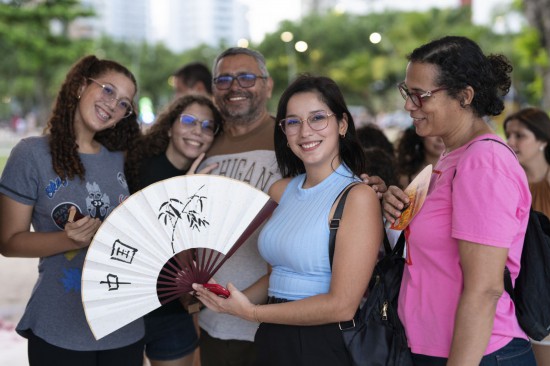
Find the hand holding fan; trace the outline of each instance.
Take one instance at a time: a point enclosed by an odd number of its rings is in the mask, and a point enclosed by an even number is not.
[[[136,319],[192,290],[192,283],[205,284],[220,267],[263,222],[278,205],[266,194],[245,183],[225,177],[198,174],[172,178],[153,184],[129,197],[108,216],[97,232],[88,250],[82,274],[82,299],[87,320],[95,337],[99,339]]]
[[[405,189],[404,193],[408,195],[409,199],[409,206],[402,211],[401,215],[390,227],[391,229],[398,230],[404,230],[421,208],[427,195],[432,173],[432,165],[430,164],[421,171]]]

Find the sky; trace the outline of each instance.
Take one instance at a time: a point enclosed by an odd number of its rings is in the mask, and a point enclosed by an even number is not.
[[[237,0],[249,7],[248,19],[250,24],[251,37],[254,42],[261,42],[265,34],[275,31],[282,20],[296,20],[300,18],[301,14],[300,1],[294,0]],[[434,6],[447,7],[457,6],[461,0],[394,0],[390,1],[384,0],[340,0],[344,9],[360,11],[369,9],[379,11],[385,8],[391,7],[406,10],[417,10],[422,11]],[[491,12],[495,9],[506,7],[513,0],[472,0],[474,17],[474,22],[480,24],[487,24],[491,18]]]

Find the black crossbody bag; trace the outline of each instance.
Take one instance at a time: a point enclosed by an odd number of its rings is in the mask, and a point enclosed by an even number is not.
[[[345,344],[355,366],[413,366],[403,326],[399,319],[397,312],[397,303],[405,261],[403,257],[405,242],[403,232],[392,250],[384,229],[384,242],[385,255],[375,266],[368,287],[366,302],[357,310],[353,321],[342,323],[340,325]],[[352,183],[344,189],[330,224],[329,255],[331,268],[334,254],[336,235],[348,193],[356,183]]]

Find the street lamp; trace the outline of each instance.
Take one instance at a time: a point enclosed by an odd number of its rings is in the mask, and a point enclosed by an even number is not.
[[[304,41],[299,41],[295,42],[293,51],[291,47],[291,43],[294,39],[294,35],[288,31],[284,31],[286,32],[281,33],[281,40],[285,43],[285,47],[287,55],[288,63],[288,84],[290,84],[297,72],[297,66],[296,55],[295,51],[301,53],[305,52],[308,48],[308,44]]]
[[[290,84],[293,78],[296,73],[296,59],[294,51],[291,48],[291,42],[294,37],[292,33],[288,31],[284,31],[286,32],[281,33],[281,40],[285,43],[285,47],[287,56],[287,61],[288,69],[287,74],[288,80],[288,84]]]

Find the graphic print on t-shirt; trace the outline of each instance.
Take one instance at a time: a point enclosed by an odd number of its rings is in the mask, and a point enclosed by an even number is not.
[[[99,218],[102,222],[107,215],[111,206],[109,196],[101,191],[101,189],[95,181],[94,183],[86,183],[86,187],[88,191],[88,196],[86,199],[86,203],[89,213],[92,218]]]
[[[82,270],[79,268],[62,268],[63,276],[61,280],[66,293],[73,291],[74,292],[80,293],[81,289],[81,284]]]

